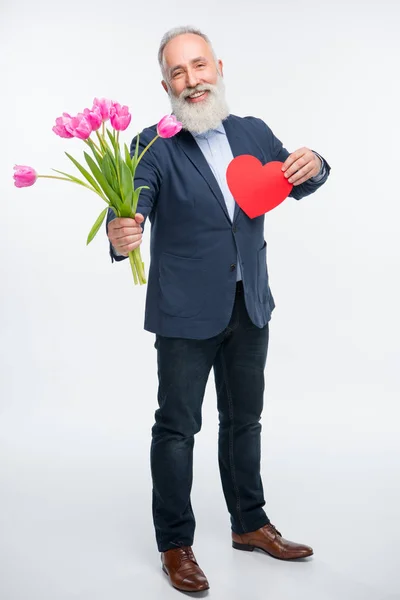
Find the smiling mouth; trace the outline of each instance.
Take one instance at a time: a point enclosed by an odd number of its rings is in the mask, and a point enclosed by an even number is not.
[[[186,100],[191,103],[196,102],[202,101],[207,95],[208,94],[208,90],[202,90],[204,91],[199,91],[194,93],[189,96],[186,97]]]

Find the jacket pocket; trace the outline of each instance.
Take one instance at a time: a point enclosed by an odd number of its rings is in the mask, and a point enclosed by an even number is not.
[[[202,258],[188,258],[166,253],[160,255],[159,268],[160,308],[164,313],[181,318],[192,317],[198,314],[202,309],[204,302],[204,293],[205,273]]]
[[[268,275],[266,259],[267,247],[266,241],[265,240],[263,246],[258,252],[258,286],[257,284],[259,301],[264,304],[268,301],[268,295],[269,297],[268,288]]]

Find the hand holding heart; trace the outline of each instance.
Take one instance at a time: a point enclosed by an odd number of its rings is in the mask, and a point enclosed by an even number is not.
[[[291,183],[295,186],[302,184],[310,178],[318,174],[321,167],[321,161],[317,155],[311,150],[305,147],[303,147],[289,155],[282,167],[283,174],[288,180]]]
[[[228,166],[226,174],[228,186],[236,202],[247,215],[252,218],[262,215],[279,205],[290,193],[294,185],[299,185],[315,175],[320,171],[321,163],[319,157],[307,148],[302,148],[288,156],[285,162],[273,161],[264,165],[255,157],[251,155],[240,155],[233,159]]]

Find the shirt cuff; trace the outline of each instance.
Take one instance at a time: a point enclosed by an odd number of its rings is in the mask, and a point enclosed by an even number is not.
[[[320,170],[318,174],[310,178],[310,182],[311,181],[318,183],[325,177],[326,173],[326,167],[324,159],[317,153],[318,152],[312,151],[320,158],[321,162],[321,166]]]
[[[112,247],[113,253],[117,256],[124,256],[124,257],[126,256],[122,254],[117,251],[114,247],[113,245]]]

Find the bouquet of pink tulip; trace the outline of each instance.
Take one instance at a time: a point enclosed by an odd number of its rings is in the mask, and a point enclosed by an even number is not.
[[[84,151],[85,160],[89,170],[69,154],[65,153],[85,179],[54,169],[51,169],[63,176],[40,175],[31,167],[15,165],[14,182],[16,187],[27,187],[33,185],[39,177],[73,182],[89,189],[98,195],[108,205],[97,218],[87,238],[87,245],[91,242],[100,228],[110,207],[116,216],[134,218],[141,190],[150,188],[144,185],[134,189],[135,171],[144,154],[159,137],[170,138],[182,129],[182,124],[172,115],[167,115],[160,120],[157,126],[157,134],[139,155],[139,134],[137,135],[135,151],[132,157],[125,143],[123,153],[120,148],[119,133],[129,126],[131,118],[128,107],[103,98],[99,99],[95,98],[92,109],[86,109],[73,118],[67,112],[57,119],[53,131],[62,138],[79,138],[87,145],[93,156]],[[146,279],[139,247],[128,253],[135,284],[145,284]],[[106,120],[110,120],[112,131],[105,126]],[[96,133],[97,141],[91,138],[92,133]]]

